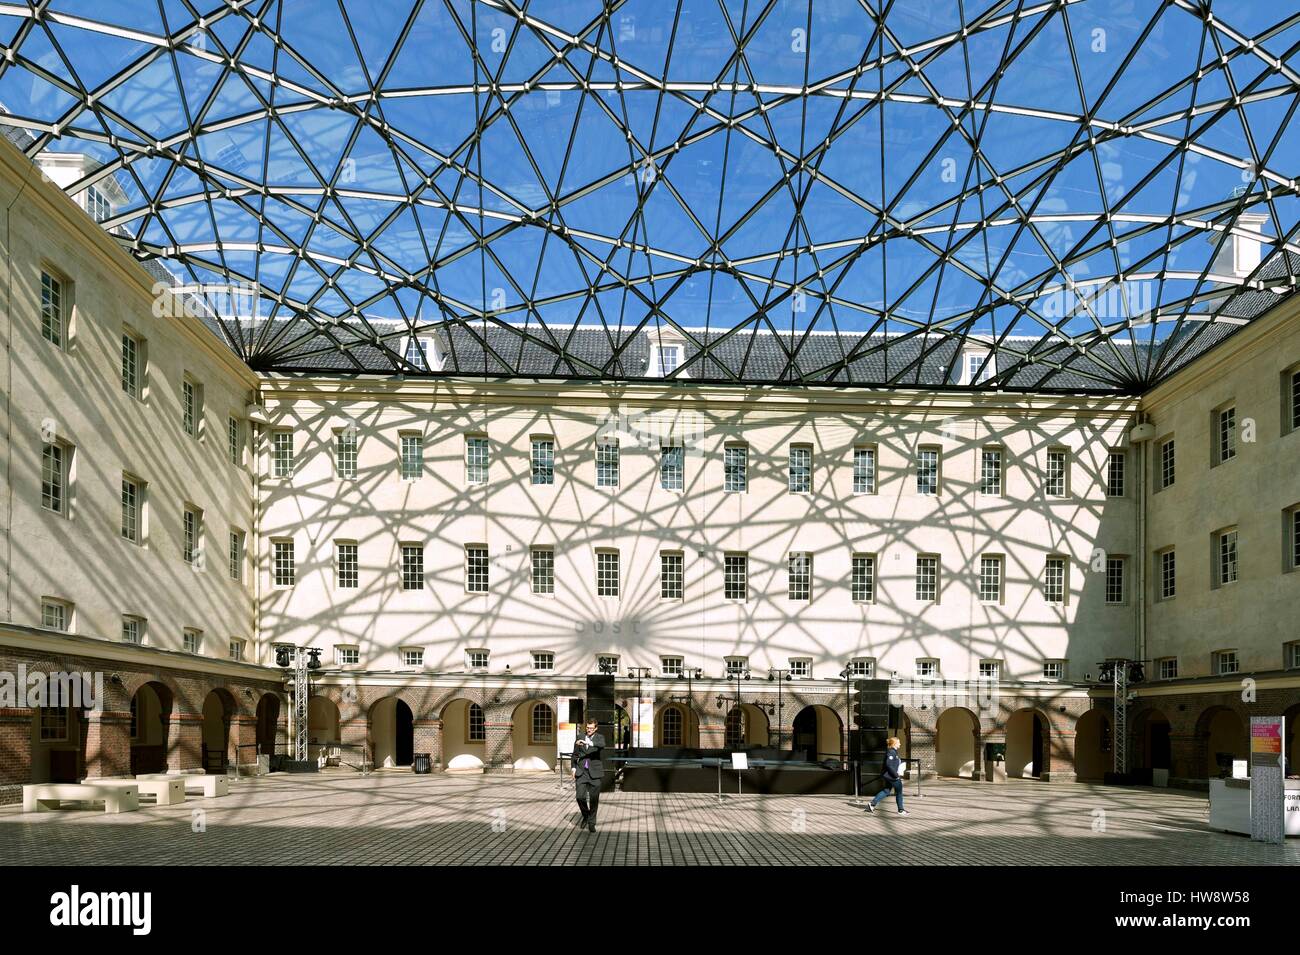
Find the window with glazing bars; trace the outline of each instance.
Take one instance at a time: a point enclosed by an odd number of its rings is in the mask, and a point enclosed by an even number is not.
[[[353,542],[336,542],[336,587],[340,589],[352,589],[358,587],[358,545]]]
[[[1065,559],[1057,557],[1048,557],[1045,562],[1044,579],[1044,599],[1050,603],[1064,603]]]
[[[486,484],[488,480],[489,462],[489,454],[487,437],[466,437],[466,480],[468,484]]]
[[[1238,580],[1238,532],[1235,528],[1220,532],[1219,537],[1218,559],[1219,569],[1219,584],[1228,584]]]
[[[1126,599],[1126,560],[1122,557],[1108,557],[1106,564],[1105,602],[1109,604],[1123,604]]]
[[[273,541],[273,575],[274,585],[280,587],[292,586],[295,581],[294,544],[292,540]]]
[[[228,416],[228,457],[232,465],[239,466],[241,462],[241,453],[242,449],[239,420],[233,416]]]
[[[597,487],[618,487],[620,482],[620,446],[618,440],[607,440],[597,443],[596,451]]]
[[[201,517],[195,509],[185,508],[183,514],[183,558],[187,563],[194,564],[198,560],[201,537]]]
[[[1175,551],[1172,549],[1161,552],[1160,557],[1160,575],[1161,599],[1168,599],[1176,596],[1176,564]]]
[[[135,338],[129,334],[124,332],[122,336],[121,347],[121,382],[123,391],[132,397],[138,397],[138,344]]]
[[[65,509],[65,485],[64,448],[55,442],[43,445],[42,458],[42,507],[62,515]]]
[[[1217,428],[1218,436],[1217,459],[1220,464],[1236,456],[1236,430],[1235,407],[1223,409],[1217,413]]]
[[[661,557],[661,599],[681,599],[683,595],[683,554],[675,552],[662,552]]]
[[[402,572],[402,589],[407,591],[424,589],[424,547],[419,544],[403,544],[401,548]]]
[[[277,478],[287,478],[291,476],[294,465],[293,432],[286,430],[279,430],[272,433],[272,454],[273,476]]]
[[[935,601],[937,594],[938,558],[933,556],[917,556],[916,563],[915,596],[917,600]]]
[[[788,598],[794,600],[809,600],[811,591],[811,577],[812,555],[805,552],[788,554]]]
[[[121,481],[121,535],[124,539],[133,543],[138,543],[140,539],[139,486],[136,481],[124,476]]]
[[[671,490],[682,490],[684,481],[684,448],[678,444],[671,446],[661,446],[660,471],[660,482],[661,488]]]
[[[741,554],[726,554],[724,558],[724,595],[726,599],[737,600],[747,600],[747,555]]]
[[[1125,496],[1126,478],[1126,454],[1121,451],[1111,451],[1108,456],[1106,493],[1108,497],[1121,497]]]
[[[1046,457],[1046,466],[1044,490],[1048,496],[1057,497],[1065,497],[1066,489],[1066,464],[1067,456],[1065,450],[1048,450]]]
[[[875,562],[873,555],[854,554],[852,558],[851,573],[851,592],[852,600],[856,602],[874,602]]]
[[[981,470],[980,493],[987,496],[1000,496],[1002,492],[1003,469],[1002,462],[1002,449],[994,447],[988,447],[981,450]]]
[[[604,597],[619,597],[619,555],[617,551],[609,551],[603,550],[597,552],[597,595]]]
[[[64,328],[62,303],[63,295],[62,282],[46,272],[41,273],[41,306],[42,334],[45,339],[58,347],[62,347],[64,343]]]
[[[789,450],[788,479],[788,489],[790,493],[809,493],[811,489],[811,457],[812,451],[810,446],[794,445]]]
[[[1167,488],[1175,482],[1175,443],[1173,438],[1161,443],[1160,450],[1160,463],[1159,472],[1160,488]]]
[[[349,428],[340,430],[335,433],[335,464],[337,477],[341,479],[351,479],[356,477],[358,460],[358,436],[355,430]]]
[[[531,577],[532,593],[537,594],[554,594],[554,552],[550,548],[530,547]]]
[[[735,444],[724,447],[724,492],[745,492],[747,488],[747,446]]]
[[[854,449],[853,464],[853,494],[876,494],[876,449],[861,447]]]
[[[938,485],[939,449],[929,448],[923,448],[918,451],[917,458],[916,489],[918,494],[927,495],[937,494]]]
[[[1001,600],[1002,593],[1003,559],[999,556],[981,556],[979,584],[979,599],[986,603],[995,603]]]
[[[486,547],[466,547],[466,590],[475,593],[488,593],[489,581],[488,553]]]
[[[400,472],[402,480],[416,480],[422,476],[424,466],[423,455],[423,437],[419,434],[401,434],[400,439]]]
[[[244,532],[232,529],[229,533],[229,563],[228,570],[231,580],[242,581]]]
[[[554,481],[554,441],[549,439],[536,439],[531,442],[531,485],[552,485]]]

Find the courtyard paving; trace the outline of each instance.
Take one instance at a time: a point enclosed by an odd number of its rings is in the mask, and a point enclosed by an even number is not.
[[[1208,800],[1202,795],[1166,790],[1020,782],[997,785],[948,780],[926,782],[920,799],[913,781],[907,786],[908,817],[898,817],[887,803],[873,816],[838,796],[717,796],[694,794],[607,793],[601,800],[599,832],[579,831],[571,787],[562,789],[556,777],[414,775],[404,771],[383,771],[367,777],[345,772],[240,779],[227,797],[110,816],[89,810],[24,815],[18,806],[0,807],[0,860],[9,865],[510,864],[766,865],[913,864],[1219,865],[1300,863],[1300,839],[1279,849],[1208,829]]]

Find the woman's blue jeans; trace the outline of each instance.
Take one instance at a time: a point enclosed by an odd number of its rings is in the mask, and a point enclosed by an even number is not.
[[[885,788],[881,790],[876,794],[871,803],[874,808],[877,805],[892,792],[896,798],[897,810],[903,811],[903,780],[900,778],[891,782],[887,780],[885,782]]]

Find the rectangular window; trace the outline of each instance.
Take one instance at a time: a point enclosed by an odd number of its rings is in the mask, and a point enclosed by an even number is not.
[[[667,490],[682,490],[684,485],[684,447],[679,445],[661,446],[660,471],[660,487]]]
[[[359,664],[359,648],[353,647],[337,647],[336,652],[337,664],[346,666]]]
[[[788,477],[788,489],[791,494],[802,494],[811,492],[811,459],[812,451],[811,446],[803,445],[792,445],[789,450]]]
[[[489,465],[489,456],[488,441],[486,437],[475,436],[466,438],[466,482],[471,485],[484,484],[488,483]]]
[[[134,645],[142,645],[144,638],[144,622],[142,618],[125,614],[122,619],[122,642]]]
[[[617,655],[601,654],[596,657],[596,672],[603,674],[617,675],[619,666],[619,658]]]
[[[358,437],[356,429],[346,428],[334,432],[334,452],[336,476],[340,479],[352,479],[356,477],[358,460]]]
[[[536,744],[554,743],[554,712],[550,706],[544,704],[533,707],[531,715],[531,729],[530,744]]]
[[[852,556],[851,577],[851,590],[852,600],[856,602],[874,602],[875,570],[875,559],[873,555],[856,554]]]
[[[191,507],[185,507],[183,513],[183,559],[188,563],[201,569],[201,558],[203,538],[203,528],[202,513],[199,509]]]
[[[937,600],[938,584],[938,556],[918,555],[916,561],[915,596],[917,600],[928,601],[933,601]]]
[[[423,436],[419,434],[406,433],[400,435],[400,475],[402,480],[416,480],[421,477],[424,469],[423,450]]]
[[[662,676],[669,677],[678,677],[683,673],[684,661],[682,657],[678,656],[662,656],[660,670]]]
[[[1065,497],[1067,485],[1066,474],[1067,454],[1065,450],[1047,450],[1044,484],[1044,493],[1050,497]]]
[[[876,449],[871,447],[859,447],[854,449],[853,464],[853,494],[876,494]]]
[[[41,609],[42,626],[49,629],[66,632],[71,629],[71,605],[66,602],[51,598],[42,598]]]
[[[554,441],[550,439],[534,439],[531,443],[531,484],[535,486],[540,485],[554,485]]]
[[[939,469],[939,450],[935,448],[922,448],[918,450],[917,461],[916,486],[917,493],[923,495],[935,495],[938,491]]]
[[[472,649],[466,651],[466,664],[468,669],[475,670],[485,670],[489,667],[490,651],[483,649]]]
[[[865,679],[870,679],[874,678],[874,674],[875,662],[874,658],[854,658],[849,663],[850,676],[854,678]]]
[[[620,584],[619,563],[619,555],[618,551],[602,550],[597,552],[597,595],[603,597],[618,597]]]
[[[489,588],[489,569],[487,548],[482,546],[467,546],[465,551],[466,557],[466,591],[473,593],[487,593]]]
[[[242,581],[242,573],[244,558],[244,531],[233,528],[229,533],[229,573],[231,580]]]
[[[182,381],[182,420],[184,433],[190,436],[197,436],[197,397],[195,384],[188,379]]]
[[[278,540],[273,542],[273,582],[276,587],[289,587],[295,584],[295,575],[294,540]]]
[[[1217,448],[1216,464],[1226,462],[1236,456],[1236,425],[1235,406],[1216,411]]]
[[[531,586],[533,594],[554,594],[554,552],[551,548],[534,547],[530,549],[531,573]]]
[[[1126,453],[1122,451],[1110,451],[1108,459],[1107,470],[1106,493],[1108,497],[1124,497],[1126,492]]]
[[[916,661],[916,675],[920,678],[936,678],[939,673],[939,661],[931,658],[923,658]]]
[[[1231,675],[1239,672],[1239,661],[1236,649],[1216,651],[1213,655],[1213,671],[1215,675]]]
[[[185,652],[193,654],[200,654],[202,647],[202,631],[194,628],[185,628],[183,631],[183,641],[182,645]]]
[[[789,661],[789,679],[810,679],[812,663],[811,659],[807,658],[791,658]]]
[[[422,544],[402,544],[401,552],[402,590],[407,591],[424,589],[424,549]]]
[[[41,313],[43,338],[61,349],[65,343],[63,304],[63,286],[61,281],[43,270],[41,277]]]
[[[811,599],[812,559],[812,554],[804,552],[796,552],[788,555],[788,599],[806,601]]]
[[[293,432],[289,430],[277,430],[272,433],[272,455],[273,477],[278,478],[288,478],[292,475],[294,464]]]
[[[1175,657],[1163,658],[1157,661],[1157,672],[1159,680],[1172,680],[1178,678],[1178,664],[1176,656]]]
[[[1001,496],[1003,481],[1003,453],[1001,448],[995,447],[987,447],[981,450],[980,494],[987,496]]]
[[[1290,553],[1292,569],[1300,569],[1300,505],[1290,510],[1289,519],[1289,526],[1291,541]]]
[[[748,589],[747,576],[747,554],[725,554],[724,559],[724,595],[725,599],[743,601],[747,600]]]
[[[605,440],[598,443],[596,447],[596,459],[597,487],[618,487],[620,483],[620,446],[618,440]]]
[[[40,707],[40,728],[39,733],[41,741],[66,741],[68,737],[68,722],[67,709],[63,707]]]
[[[141,517],[142,495],[140,482],[124,474],[121,480],[121,513],[120,532],[123,539],[133,543],[140,543],[142,538],[142,524]]]
[[[726,676],[734,678],[738,676],[743,677],[749,673],[749,665],[747,657],[724,657]]]
[[[1159,467],[1157,473],[1158,489],[1163,489],[1172,486],[1175,482],[1175,443],[1172,437],[1159,444]]]
[[[241,432],[239,419],[232,415],[228,417],[228,456],[232,465],[239,466],[242,462],[242,452]]]
[[[1043,665],[1043,679],[1058,682],[1064,680],[1065,672],[1064,661],[1045,661]]]
[[[1176,565],[1175,550],[1171,548],[1160,552],[1158,556],[1159,564],[1159,575],[1160,597],[1163,601],[1176,596]]]
[[[1227,528],[1217,533],[1217,580],[1220,587],[1238,581],[1238,532],[1236,528]]]
[[[423,667],[423,649],[419,648],[406,648],[401,650],[401,662],[404,667]]]
[[[682,599],[684,584],[683,574],[684,556],[679,552],[661,552],[661,599],[670,600]]]
[[[1288,643],[1284,644],[1284,668],[1289,670],[1296,669],[1300,669],[1300,641],[1293,641]]]
[[[982,603],[1000,603],[1002,598],[1003,559],[1000,555],[981,556],[979,583],[979,598]]]
[[[359,586],[358,546],[355,542],[335,541],[335,586],[339,589],[353,589]]]
[[[979,662],[979,678],[983,680],[996,680],[1000,679],[1000,661],[985,661]]]
[[[231,639],[229,642],[229,656],[232,661],[242,662],[244,653],[244,641],[239,639]]]
[[[1044,599],[1049,603],[1059,604],[1064,603],[1065,587],[1065,559],[1061,557],[1048,557],[1045,562],[1044,579],[1043,583],[1044,593]]]
[[[1300,369],[1291,373],[1290,378],[1290,412],[1291,426],[1292,430],[1300,429]]]
[[[468,706],[467,727],[467,742],[485,742],[487,738],[485,713],[482,707],[476,703],[472,703]]]
[[[139,344],[136,338],[127,332],[123,332],[121,342],[121,383],[124,393],[134,398],[139,398]]]
[[[731,444],[724,447],[724,491],[742,493],[747,491],[747,446],[739,444]]]
[[[1107,557],[1106,563],[1105,603],[1115,605],[1123,605],[1126,601],[1126,559],[1122,557]]]
[[[42,446],[42,507],[60,514],[67,514],[67,456],[65,446],[57,443],[48,443]]]
[[[534,651],[532,654],[532,666],[535,671],[554,671],[554,653],[547,651]]]

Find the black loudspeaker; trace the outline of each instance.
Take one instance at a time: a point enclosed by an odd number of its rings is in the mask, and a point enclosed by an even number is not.
[[[856,680],[853,684],[853,721],[856,727],[877,729],[888,728],[890,715],[889,692],[889,680]]]
[[[901,731],[903,726],[902,717],[902,707],[889,705],[889,718],[888,727],[892,729],[897,729]]]
[[[613,675],[601,674],[587,676],[587,690],[584,710],[586,719],[594,719],[599,725],[600,732],[604,734],[611,747],[614,745],[615,707],[615,679]]]

